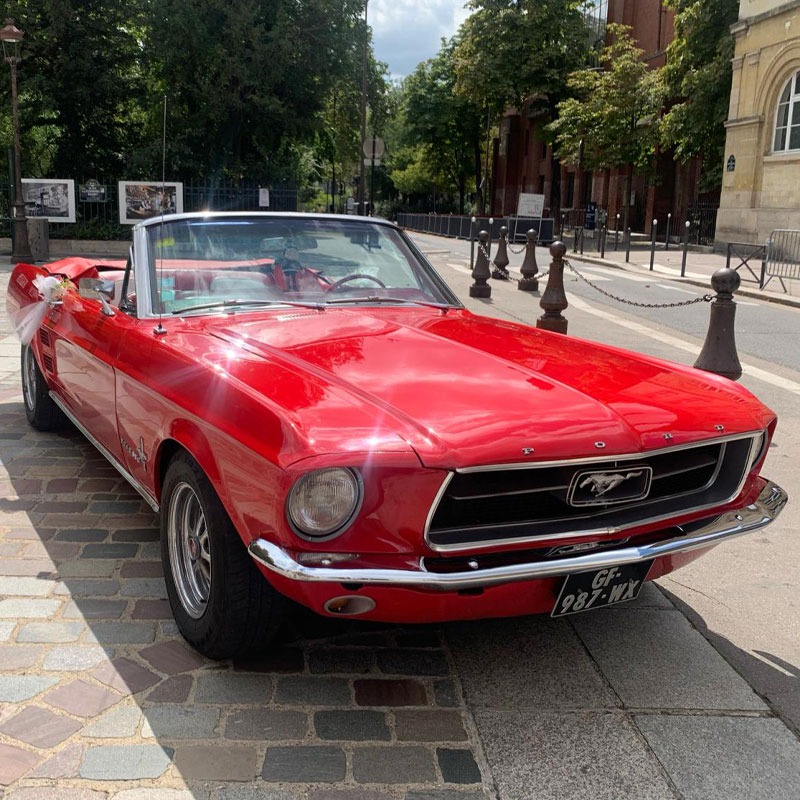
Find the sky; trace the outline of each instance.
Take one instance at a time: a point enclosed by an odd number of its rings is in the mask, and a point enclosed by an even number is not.
[[[442,36],[448,38],[454,34],[460,24],[469,14],[464,7],[465,0],[370,0],[368,6],[368,21],[373,33],[373,45],[376,58],[387,63],[392,77],[401,78],[411,73],[418,63],[435,55],[439,48]]]

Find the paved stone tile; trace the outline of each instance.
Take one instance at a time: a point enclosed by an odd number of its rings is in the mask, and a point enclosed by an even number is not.
[[[111,661],[100,666],[91,671],[91,675],[102,683],[124,694],[135,694],[153,686],[159,682],[160,678],[153,672],[127,658],[116,658]]]
[[[63,618],[104,619],[117,619],[121,617],[127,606],[127,600],[94,599],[80,598],[72,600],[67,604],[63,612]]]
[[[101,501],[90,504],[89,512],[94,514],[117,515],[127,515],[135,513],[141,509],[141,504],[137,501]]]
[[[235,671],[254,672],[283,673],[296,673],[303,672],[305,664],[304,654],[302,650],[295,648],[284,648],[263,655],[244,659],[238,659],[233,662]]]
[[[360,783],[378,783],[395,784],[424,783],[434,781],[436,777],[431,753],[427,748],[402,745],[355,748],[353,752],[353,778]]]
[[[27,668],[33,666],[39,659],[44,651],[42,646],[14,644],[4,644],[0,646],[0,669],[7,670],[14,670]]]
[[[578,638],[566,622],[538,616],[494,621],[489,627],[484,623],[469,623],[446,626],[445,630],[460,675],[467,704],[472,707],[505,708],[515,710],[523,708],[567,708],[612,707],[617,704],[616,697],[600,676]]]
[[[447,707],[455,707],[459,705],[456,689],[454,683],[449,680],[438,680],[433,683],[435,701],[438,706]]]
[[[144,724],[142,730],[142,736],[146,738],[171,739],[201,739],[212,738],[220,716],[220,709],[187,707],[180,705],[162,705],[146,708]]]
[[[144,599],[136,601],[131,615],[133,619],[152,620],[172,619],[172,612],[168,601],[164,600],[152,600]]]
[[[41,559],[0,558],[0,575],[11,576],[49,576],[55,572],[55,566],[49,558]]]
[[[178,747],[175,756],[176,769],[185,780],[244,781],[251,781],[255,778],[257,770],[257,752],[255,747],[235,745],[224,745],[217,743],[213,745],[182,745]]]
[[[56,585],[54,593],[57,595],[69,595],[81,598],[88,597],[116,595],[119,590],[119,582],[115,580],[70,579],[68,583],[62,582]]]
[[[21,777],[40,761],[40,756],[30,751],[15,747],[4,743],[0,743],[0,785],[9,785]]]
[[[10,637],[12,632],[16,626],[16,621],[0,621],[0,641],[7,641]]]
[[[24,558],[41,558],[48,557],[54,560],[70,559],[75,557],[78,553],[80,545],[69,543],[45,541],[37,541],[26,544],[23,552]]]
[[[97,738],[126,738],[134,734],[142,718],[142,711],[137,706],[124,706],[114,708],[104,714],[95,722],[81,730],[81,736]]]
[[[55,795],[58,800],[105,800],[108,796],[106,792],[87,788],[70,788],[61,786],[57,788]],[[52,800],[54,796],[54,787],[46,786],[36,786],[17,789],[6,795],[4,800]]]
[[[437,676],[444,676],[449,674],[449,666],[443,653],[437,651],[413,649],[393,649],[378,651],[377,658],[380,671],[387,674]]]
[[[60,599],[37,599],[9,598],[0,601],[0,618],[12,619],[35,618],[49,618],[53,616],[63,603]]]
[[[87,643],[93,642],[115,644],[146,644],[152,642],[155,637],[155,623],[115,622],[93,623],[87,632],[85,639]]]
[[[267,748],[262,774],[265,781],[294,783],[304,782],[334,783],[344,780],[346,772],[346,759],[342,748],[331,746],[284,746]]]
[[[280,787],[275,787],[260,782],[254,786],[223,786],[218,791],[218,800],[300,800],[301,796],[305,799],[305,792],[301,795],[299,789]]]
[[[51,748],[68,738],[81,727],[80,723],[63,715],[35,706],[28,706],[0,726],[0,731],[10,737],[39,748]]]
[[[370,672],[375,662],[375,654],[366,649],[330,648],[311,650],[308,657],[310,672],[319,674],[334,673],[358,674]]]
[[[113,654],[113,650],[98,646],[65,645],[52,648],[46,655],[42,664],[42,669],[52,671],[83,671],[109,659]]]
[[[163,578],[159,577],[153,578],[140,578],[123,580],[121,585],[120,594],[127,597],[135,597],[140,598],[153,597],[163,599],[167,598],[166,586]]]
[[[100,578],[107,578],[111,576],[116,568],[117,561],[109,559],[88,559],[84,560],[65,561],[59,564],[58,569],[58,574],[62,579],[95,577]]]
[[[133,780],[160,777],[170,765],[172,752],[157,745],[139,745],[117,746],[101,745],[87,748],[79,772],[81,778],[99,780]]]
[[[18,642],[41,643],[62,643],[76,641],[85,629],[84,622],[45,622],[43,623],[29,623],[22,626],[16,637]]]
[[[800,743],[779,719],[769,718],[647,715],[635,717],[636,723],[685,800],[705,800],[716,797],[732,800],[768,800],[800,797]]]
[[[418,791],[407,792],[403,800],[486,800],[486,795],[482,792],[465,792],[453,789],[444,789],[440,790]]]
[[[112,795],[111,800],[207,800],[209,793],[199,788],[189,789],[155,788],[136,788],[134,789],[127,789],[117,792]]]
[[[284,740],[300,740],[306,736],[308,725],[306,714],[300,711],[267,709],[263,708],[249,708],[235,711],[228,717],[225,730],[225,737],[232,740],[265,740],[269,741]]]
[[[58,678],[32,675],[0,675],[0,702],[20,702],[31,698],[39,694],[46,689],[58,683]]]
[[[438,627],[434,628],[421,627],[409,630],[399,630],[395,636],[395,641],[398,646],[403,647],[422,647],[441,648],[442,640],[441,631]]]
[[[393,796],[384,792],[365,789],[322,789],[318,790],[311,790],[308,796],[308,800],[390,800]]]
[[[16,577],[2,576],[0,579],[0,595],[14,596],[45,597],[51,593],[55,586],[55,581],[30,577]]]
[[[346,679],[300,676],[279,677],[275,693],[275,702],[279,704],[292,705],[312,705],[335,706],[349,705],[351,701],[351,694],[349,685]]]
[[[595,660],[626,706],[637,708],[759,709],[767,708],[754,692],[680,612],[655,611],[651,610],[616,614],[609,611],[596,611],[591,620],[575,618],[575,627]]]
[[[154,528],[149,528],[122,530],[115,531],[112,535],[112,541],[117,542],[132,542],[136,543],[151,542],[159,542],[160,538],[160,530],[156,527]]]
[[[272,682],[269,676],[257,674],[237,673],[229,671],[218,671],[197,676],[195,688],[194,703],[231,703],[235,704],[268,703],[272,689]]]
[[[81,554],[81,558],[86,559],[121,559],[134,558],[138,551],[138,544],[110,543],[91,543],[86,545]]]
[[[83,756],[84,746],[80,741],[66,745],[54,755],[44,761],[28,774],[31,778],[54,778],[73,777],[77,776],[79,766]]]
[[[427,705],[427,694],[424,686],[420,682],[412,680],[370,679],[359,679],[354,682],[356,704],[360,706],[412,706]]]
[[[134,561],[127,561],[123,563],[120,569],[120,575],[124,578],[139,578],[158,577],[163,576],[163,568],[160,561],[147,561],[138,560]]]
[[[455,711],[433,710],[404,710],[395,712],[395,728],[398,740],[413,741],[439,741],[443,742],[454,741],[464,741],[468,738],[463,725],[463,721],[460,713]]]
[[[391,735],[383,712],[367,710],[345,710],[341,711],[319,711],[314,714],[314,725],[318,738],[325,740],[367,741],[372,740],[389,740]]]
[[[205,664],[205,659],[196,652],[176,641],[171,641],[150,646],[139,651],[139,655],[150,663],[155,669],[167,674],[175,674],[195,669]]]
[[[95,716],[121,699],[121,695],[78,679],[45,694],[43,699],[51,705],[78,716],[90,718]]]
[[[437,748],[437,758],[443,780],[447,783],[472,784],[481,782],[481,773],[472,753],[469,749]]]
[[[505,800],[530,800],[532,786],[540,797],[576,798],[590,797],[594,800],[619,800],[624,797],[642,800],[674,800],[674,794],[665,779],[658,763],[630,723],[620,715],[598,712],[574,712],[554,711],[516,712],[479,710],[474,715],[489,766],[500,796]]]
[[[153,689],[146,697],[148,701],[174,703],[183,703],[188,697],[194,680],[191,675],[175,675],[164,680]]]
[[[54,540],[59,541],[83,543],[94,543],[103,542],[109,533],[105,530],[99,529],[63,529],[55,534]]]

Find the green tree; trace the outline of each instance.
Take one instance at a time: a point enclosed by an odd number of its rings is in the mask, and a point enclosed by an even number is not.
[[[565,163],[596,169],[627,167],[624,196],[629,198],[634,168],[648,169],[652,164],[659,133],[659,115],[663,106],[664,90],[659,71],[649,69],[641,59],[643,51],[634,44],[627,26],[612,24],[607,27],[612,42],[602,50],[601,60],[606,69],[582,69],[569,75],[568,84],[573,96],[559,103],[557,119],[549,125],[561,158]],[[628,226],[629,204],[625,201],[623,228]]]
[[[667,0],[666,5],[675,10],[675,37],[667,49],[667,60],[663,73],[669,96],[679,100],[666,112],[662,120],[662,138],[665,145],[674,147],[676,158],[684,162],[695,156],[703,157],[701,188],[707,190],[721,186],[725,139],[724,123],[728,110],[732,76],[731,59],[734,53],[734,42],[729,28],[738,18],[739,0]]]
[[[476,193],[480,191],[481,171],[481,138],[483,126],[483,116],[472,100],[455,92],[456,78],[454,53],[458,45],[457,37],[448,41],[443,39],[438,54],[433,58],[419,64],[403,85],[405,108],[406,131],[409,144],[421,149],[415,163],[428,170],[432,177],[454,188],[458,195],[459,213],[464,213],[467,181],[470,176],[474,177]]]
[[[559,103],[569,96],[568,75],[587,62],[591,45],[591,39],[584,15],[586,4],[583,0],[470,0],[469,7],[474,11],[462,26],[460,42],[456,51],[457,89],[485,111],[490,120],[496,120],[507,107],[526,108],[555,120]],[[554,153],[552,164],[552,177],[550,206],[556,214],[560,206],[560,165]]]

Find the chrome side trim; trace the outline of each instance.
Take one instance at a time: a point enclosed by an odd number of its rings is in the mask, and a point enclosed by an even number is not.
[[[143,498],[156,514],[159,510],[159,505],[156,500],[117,460],[77,419],[74,415],[54,392],[50,390],[49,394],[51,398],[61,410],[78,429],[90,442],[130,484]]]
[[[431,542],[429,538],[430,525],[444,493],[443,489],[436,497],[427,517],[424,532],[424,539],[428,547],[437,552],[466,552],[483,549],[490,547],[555,540],[598,535],[615,536],[632,528],[660,522],[680,516],[696,513],[726,504],[734,500],[742,492],[749,473],[746,466],[734,492],[725,500],[711,504],[683,509],[677,514],[673,513],[644,518],[626,525],[582,530],[557,534],[543,534],[502,539],[487,539],[470,543],[458,543],[450,545],[438,545]],[[716,438],[688,444],[630,455],[544,462],[522,465],[511,465],[509,469],[559,466],[616,460],[630,460],[713,444],[717,444],[752,437],[747,463],[751,463],[757,434],[748,433]],[[476,471],[495,471],[495,466],[480,468],[476,467],[463,469],[455,472]],[[721,468],[724,448],[720,455],[714,475],[715,481]],[[520,523],[513,522],[497,524],[492,527],[498,530]],[[688,492],[674,497],[684,496],[693,492]]]
[[[567,459],[496,464],[457,468],[456,472],[463,473],[488,472],[493,471],[541,468],[578,465],[602,462],[631,460],[671,453],[677,451],[757,436],[764,431],[757,430],[748,432],[694,441],[680,445],[652,450],[647,450],[631,454],[616,455],[610,454],[573,459]]]
[[[310,567],[299,564],[286,550],[264,539],[254,540],[248,548],[251,556],[270,571],[290,580],[310,582],[352,583],[407,587],[451,591],[528,580],[557,577],[585,571],[629,564],[712,546],[763,527],[778,518],[788,499],[786,492],[772,481],[767,481],[754,503],[709,519],[706,524],[689,535],[647,545],[622,547],[568,558],[495,567],[476,571],[439,574],[415,570],[332,567]]]

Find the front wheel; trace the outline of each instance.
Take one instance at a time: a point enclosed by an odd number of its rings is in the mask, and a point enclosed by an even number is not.
[[[50,396],[49,389],[44,376],[39,367],[33,350],[30,345],[23,345],[21,351],[21,375],[24,406],[27,419],[31,426],[40,431],[53,431],[63,427],[66,421],[65,416]]]
[[[216,659],[238,656],[265,649],[281,624],[285,601],[271,586],[252,561],[213,487],[197,463],[186,453],[179,453],[168,465],[162,492],[161,525],[161,550],[168,596],[177,625],[184,638],[203,655]]]

